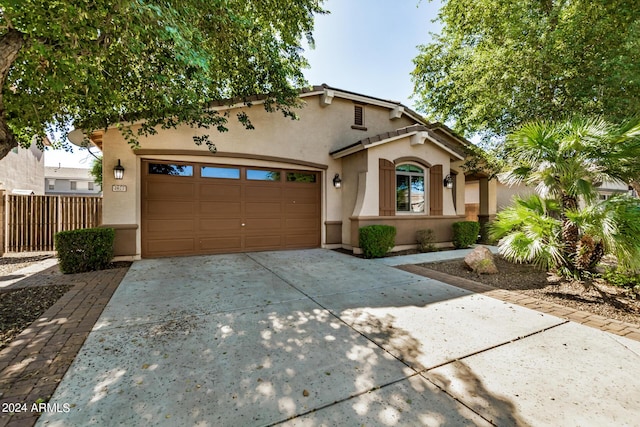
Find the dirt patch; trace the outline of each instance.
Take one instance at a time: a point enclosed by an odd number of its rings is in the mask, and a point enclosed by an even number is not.
[[[575,309],[588,312],[609,318],[640,325],[640,300],[629,297],[623,288],[609,285],[601,280],[595,282],[602,293],[594,288],[587,288],[581,283],[562,280],[555,276],[530,265],[513,264],[496,255],[495,261],[500,273],[493,275],[479,275],[468,270],[462,259],[430,263],[420,264],[421,266],[455,276],[473,280],[496,288],[517,291],[539,299],[544,300]]]
[[[0,349],[4,348],[18,335],[39,317],[71,288],[74,285],[63,285],[59,285],[30,287],[0,292]]]
[[[75,285],[83,282],[83,273],[66,275],[61,274],[57,265],[56,265],[17,282],[8,289],[0,289],[0,350],[10,344],[12,340],[37,319]],[[53,258],[52,254],[30,254],[21,256],[17,254],[0,257],[0,279],[10,276],[13,272],[48,258]],[[114,262],[107,268],[119,268],[130,266],[131,262]]]

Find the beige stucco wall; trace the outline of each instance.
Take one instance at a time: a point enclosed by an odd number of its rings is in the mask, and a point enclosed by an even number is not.
[[[465,183],[465,203],[470,204],[479,204],[480,200],[479,193],[479,181],[471,181]]]
[[[360,211],[364,202],[364,198],[358,199],[359,193],[359,188],[366,185],[369,166],[368,165],[367,151],[361,151],[346,157],[342,158],[343,181],[342,184],[342,206],[341,210],[342,226],[342,242],[347,245],[350,244],[351,234],[351,221],[348,219],[353,216],[357,216],[357,212]],[[365,193],[361,193],[360,197],[364,197]],[[376,171],[378,166],[376,164]]]
[[[304,97],[305,106],[297,111],[299,121],[283,117],[281,113],[266,113],[260,103],[244,110],[249,116],[255,129],[247,131],[235,118],[240,109],[230,110],[229,132],[219,133],[214,129],[207,131],[182,126],[177,129],[159,130],[157,135],[140,140],[140,151],[134,152],[116,129],[108,130],[103,137],[104,166],[103,209],[103,224],[140,224],[140,180],[142,159],[194,161],[205,163],[265,166],[277,166],[285,168],[321,171],[323,179],[323,221],[342,221],[344,227],[353,211],[353,207],[343,205],[343,200],[353,201],[354,194],[350,193],[356,186],[355,170],[362,169],[362,159],[356,162],[332,158],[329,153],[334,150],[354,143],[364,138],[415,124],[415,121],[404,116],[399,119],[389,119],[389,108],[365,105],[365,121],[366,131],[352,129],[354,102],[346,99],[334,98],[329,106],[321,106],[318,96]],[[208,134],[216,146],[219,154],[211,154],[205,146],[197,147],[193,141],[193,136]],[[119,158],[125,170],[124,179],[116,182],[111,172]],[[338,190],[333,187],[332,179],[337,172],[342,177],[343,187]],[[126,185],[127,192],[112,192],[112,185]],[[377,192],[374,203],[366,207],[366,212],[373,211],[374,204],[377,213]],[[136,235],[138,254],[140,253],[140,228]],[[377,163],[376,159],[374,186],[377,190]]]
[[[373,216],[378,215],[379,209],[378,184],[379,180],[378,163],[378,158],[383,158],[394,162],[398,159],[406,157],[415,157],[423,159],[431,165],[443,165],[443,177],[450,173],[450,155],[442,149],[431,143],[427,139],[424,144],[410,145],[411,137],[406,137],[386,144],[373,147],[368,150],[368,163],[370,172],[368,175],[368,188],[375,190],[375,197],[367,197],[369,202],[359,214],[359,216]],[[452,190],[443,188],[443,215],[455,215],[456,213],[453,207]],[[428,198],[429,178],[428,173],[425,173],[425,186],[427,206],[426,209],[428,213]]]
[[[17,148],[17,152],[10,151],[4,158],[0,160],[0,186],[7,190],[7,194],[11,194],[12,190],[17,189],[34,191],[36,195],[44,195],[44,153],[34,145],[29,148]]]
[[[457,215],[465,215],[465,201],[466,195],[465,178],[464,171],[462,167],[465,161],[461,160],[456,161],[452,161],[450,165],[450,170],[457,172],[457,176],[452,174],[452,176],[455,180],[456,187],[455,198],[456,198],[455,205],[455,210]]]
[[[497,182],[497,212],[513,204],[513,198],[517,196],[521,198],[526,198],[536,193],[534,187],[528,187],[524,185],[520,185],[508,186],[504,184]]]
[[[441,148],[427,141],[423,144],[411,145],[411,137],[408,136],[358,152],[343,158],[344,185],[343,204],[343,246],[348,247],[357,246],[357,229],[363,224],[371,222],[386,223],[391,219],[379,220],[371,220],[379,216],[379,159],[381,158],[394,162],[399,159],[410,157],[422,159],[430,165],[443,165],[443,177],[450,173],[450,154]],[[420,217],[424,218],[429,215],[398,214],[392,222],[403,225],[407,235],[415,232],[415,221],[407,221]],[[443,216],[454,216],[458,215],[453,203],[453,190],[443,188]],[[457,198],[462,207],[462,215],[464,215],[464,176],[461,172],[459,176]],[[425,178],[426,200],[428,201],[429,175],[427,171]],[[398,241],[407,240],[402,244],[412,244],[416,242],[411,239],[399,235]],[[428,203],[426,209],[428,213]]]

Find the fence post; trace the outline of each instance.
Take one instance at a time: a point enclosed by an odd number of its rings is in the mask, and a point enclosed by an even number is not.
[[[7,227],[6,223],[5,204],[5,190],[0,187],[0,256],[3,256],[5,248],[5,242],[6,238],[5,235],[5,231]]]
[[[62,224],[63,224],[62,211],[62,196],[58,195],[59,196],[55,196],[56,200],[56,229],[54,232],[54,234],[58,232],[63,231]]]

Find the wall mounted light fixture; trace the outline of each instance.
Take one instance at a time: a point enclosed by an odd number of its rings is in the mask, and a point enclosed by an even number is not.
[[[341,181],[340,177],[338,173],[336,173],[333,179],[333,183],[334,187],[338,189],[341,188],[341,184],[342,180]]]
[[[125,170],[121,163],[120,159],[118,159],[118,163],[113,169],[114,174],[114,178],[117,180],[122,180],[124,175],[124,170]]]
[[[443,183],[444,187],[449,188],[447,189],[452,189],[454,184],[453,180],[450,174],[449,174],[444,178]]]

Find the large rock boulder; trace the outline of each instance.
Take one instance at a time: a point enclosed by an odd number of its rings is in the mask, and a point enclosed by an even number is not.
[[[490,250],[483,246],[477,246],[474,250],[467,255],[464,259],[465,264],[473,271],[478,274],[497,274],[498,270],[494,261],[494,256]]]

